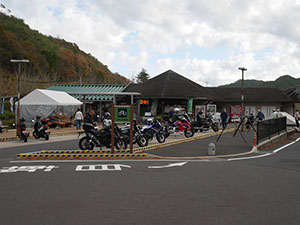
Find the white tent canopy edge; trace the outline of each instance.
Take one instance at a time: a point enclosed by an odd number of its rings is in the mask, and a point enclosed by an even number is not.
[[[82,104],[82,103],[70,95],[65,92],[61,91],[55,91],[39,89],[36,89],[24,97],[20,101],[20,107],[21,117],[24,117],[26,121],[33,119],[37,116],[40,116],[44,118],[56,113],[64,114],[65,116],[72,117],[75,112]],[[17,109],[18,104],[16,104]]]

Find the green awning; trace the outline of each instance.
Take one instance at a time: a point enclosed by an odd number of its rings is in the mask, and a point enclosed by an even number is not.
[[[114,96],[110,95],[100,95],[96,93],[105,93],[109,94],[110,93],[122,93],[122,91],[128,86],[126,85],[55,85],[48,88],[46,89],[50,90],[59,91],[63,91],[69,94],[75,98],[82,101],[82,100],[88,101],[112,101]],[[80,96],[80,93],[88,93],[90,94],[84,96],[84,100],[83,98],[83,96]],[[95,95],[91,94],[89,93],[91,93],[95,93]]]

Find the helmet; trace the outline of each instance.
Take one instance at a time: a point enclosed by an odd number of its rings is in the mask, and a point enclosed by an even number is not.
[[[104,117],[105,118],[111,118],[111,114],[109,112],[105,112]]]
[[[153,119],[149,118],[148,120],[147,118],[147,124],[152,124],[153,123]]]
[[[22,116],[19,120],[20,122],[24,122],[25,120],[24,116],[23,118]]]
[[[109,119],[105,119],[104,118],[103,123],[105,127],[110,127],[112,123],[113,122]]]

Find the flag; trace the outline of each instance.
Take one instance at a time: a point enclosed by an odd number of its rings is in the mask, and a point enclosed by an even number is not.
[[[11,97],[9,101],[11,106],[10,109],[11,112],[14,112],[13,104],[14,105],[13,97]]]

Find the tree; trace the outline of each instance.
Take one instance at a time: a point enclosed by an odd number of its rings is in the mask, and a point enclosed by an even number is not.
[[[143,83],[147,81],[148,79],[149,81],[149,77],[150,77],[146,70],[147,69],[142,68],[141,72],[138,74],[137,74],[136,78],[136,82],[139,83]]]

